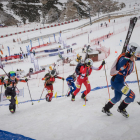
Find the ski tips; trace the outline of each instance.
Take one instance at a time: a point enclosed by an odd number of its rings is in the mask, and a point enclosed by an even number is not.
[[[85,105],[84,105],[82,106],[87,106]]]
[[[110,98],[109,101],[111,100]]]

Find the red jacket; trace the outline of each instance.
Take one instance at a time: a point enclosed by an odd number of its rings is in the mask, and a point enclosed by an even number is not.
[[[91,74],[92,70],[92,68],[90,67],[88,67],[85,65],[80,67],[80,71],[81,75],[78,75],[78,79],[84,79],[82,80],[87,79],[87,75],[88,76]]]

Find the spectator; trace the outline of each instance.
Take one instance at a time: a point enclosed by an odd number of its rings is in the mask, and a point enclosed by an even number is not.
[[[115,24],[115,19],[114,22]]]
[[[107,28],[107,23],[106,26]]]
[[[24,59],[26,57],[25,53],[24,55]]]
[[[98,40],[98,46],[100,42]]]
[[[28,58],[28,54],[26,52],[26,58]]]
[[[14,38],[13,41],[14,42],[16,42]]]

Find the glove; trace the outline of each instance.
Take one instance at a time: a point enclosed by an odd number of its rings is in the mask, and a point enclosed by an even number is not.
[[[5,77],[3,75],[1,78],[1,82],[3,82]]]
[[[26,77],[25,79],[26,83],[28,80]]]
[[[61,79],[64,81],[64,78]]]
[[[101,65],[103,65],[101,66],[105,65],[105,60],[103,60]]]

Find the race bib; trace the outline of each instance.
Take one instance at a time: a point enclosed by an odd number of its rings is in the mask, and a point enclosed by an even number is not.
[[[125,86],[123,86],[121,90],[123,94],[127,95],[128,94],[130,90],[129,87]]]
[[[79,88],[80,88],[80,85],[77,84],[76,87]]]

